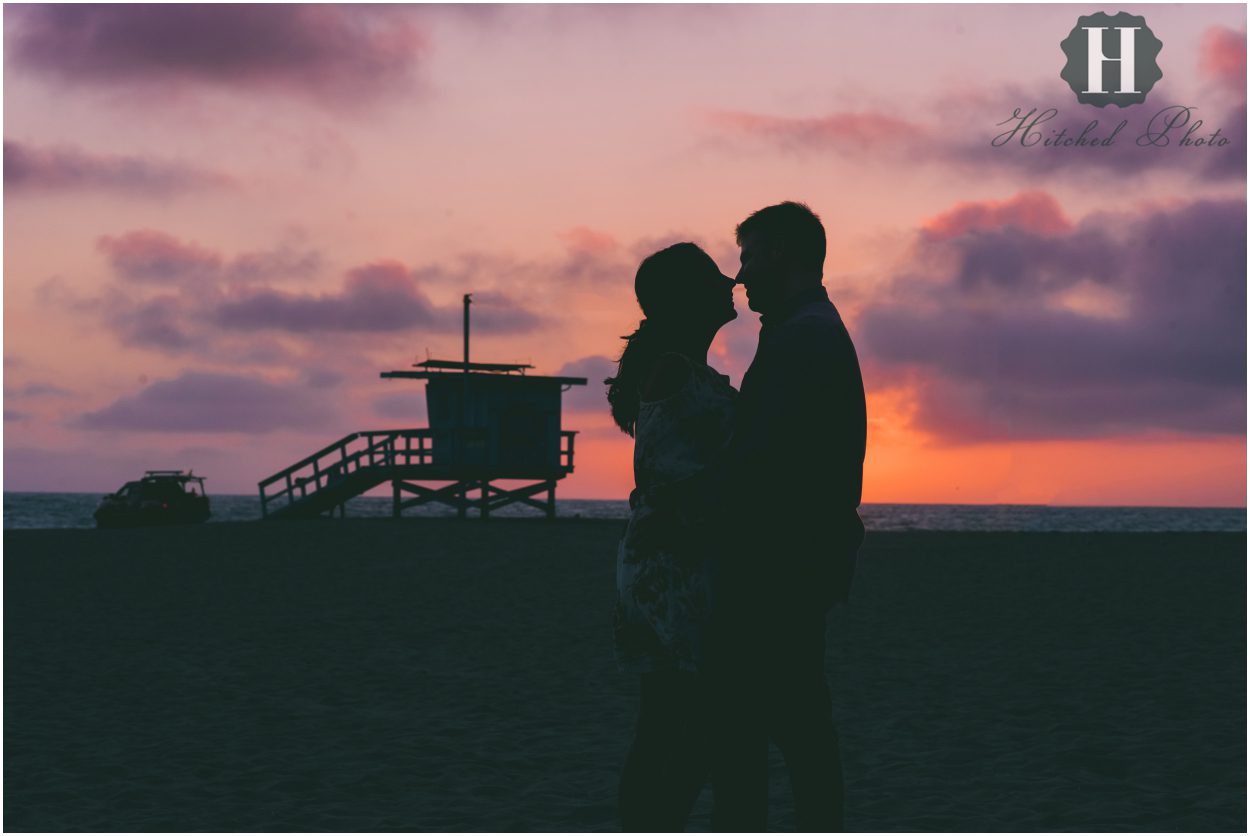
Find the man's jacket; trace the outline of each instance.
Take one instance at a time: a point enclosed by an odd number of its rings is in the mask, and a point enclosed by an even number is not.
[[[825,608],[848,597],[864,529],[859,517],[866,438],[866,410],[864,389],[856,351],[841,317],[822,285],[803,291],[763,318],[758,349],[741,385],[734,437],[730,447],[725,485],[735,516],[737,558],[744,582],[773,592],[777,606],[814,605]]]

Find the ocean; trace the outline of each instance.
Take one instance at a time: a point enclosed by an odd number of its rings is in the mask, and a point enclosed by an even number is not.
[[[1027,532],[1051,531],[1078,532],[1246,531],[1246,508],[1145,507],[1017,505],[902,504],[867,504],[861,506],[860,515],[869,531],[905,531],[909,530]],[[94,493],[5,492],[3,499],[3,529],[55,528],[94,528],[93,513],[102,495]],[[565,518],[626,519],[629,509],[625,500],[566,500],[557,500],[557,515]],[[213,516],[208,523],[260,520],[259,498],[254,495],[210,495]],[[390,517],[392,501],[389,497],[365,496],[352,499],[346,505],[347,517]],[[406,517],[454,516],[454,510],[444,506],[426,506],[404,511]],[[498,517],[542,516],[537,510],[515,505],[493,512]]]

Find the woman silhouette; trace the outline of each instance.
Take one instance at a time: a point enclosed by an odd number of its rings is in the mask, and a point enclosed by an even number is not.
[[[640,707],[636,733],[621,775],[619,801],[623,831],[681,831],[712,765],[698,677],[711,604],[709,550],[700,530],[701,513],[695,503],[659,510],[647,501],[648,490],[692,477],[710,465],[730,440],[736,392],[725,377],[706,364],[707,350],[720,327],[736,318],[732,295],[734,284],[702,249],[691,243],[678,243],[647,257],[636,272],[635,293],[645,318],[627,340],[615,377],[606,379],[613,418],[622,431],[634,437],[635,488],[630,497],[631,515],[617,554],[617,600],[614,616],[614,651],[619,669],[640,675]]]

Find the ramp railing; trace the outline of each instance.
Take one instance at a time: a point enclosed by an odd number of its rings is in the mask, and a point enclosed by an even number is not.
[[[268,516],[274,502],[285,508],[332,486],[336,486],[350,475],[372,468],[427,464],[432,461],[435,437],[447,433],[426,428],[394,430],[366,431],[350,434],[260,482],[259,487],[262,517]]]

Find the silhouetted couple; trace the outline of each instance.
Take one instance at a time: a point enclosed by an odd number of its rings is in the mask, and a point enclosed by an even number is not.
[[[623,831],[680,831],[708,778],[713,788],[712,829],[719,831],[765,831],[768,807],[768,743],[773,740],[785,757],[794,793],[799,831],[841,831],[844,792],[837,739],[824,670],[826,615],[834,603],[847,601],[864,529],[858,515],[866,437],[866,409],[858,360],[846,328],[821,283],[827,242],[821,220],[803,204],[787,202],[754,212],[735,231],[742,259],[735,283],[696,244],[679,243],[647,257],[638,268],[634,289],[645,318],[627,341],[608,395],[615,422],[635,439],[631,516],[618,550],[614,645],[619,668],[640,675],[641,699],[636,734],[621,776],[619,801]],[[719,329],[737,316],[732,299],[735,284],[745,287],[749,307],[761,315],[760,344],[738,392],[707,363],[708,348]]]

